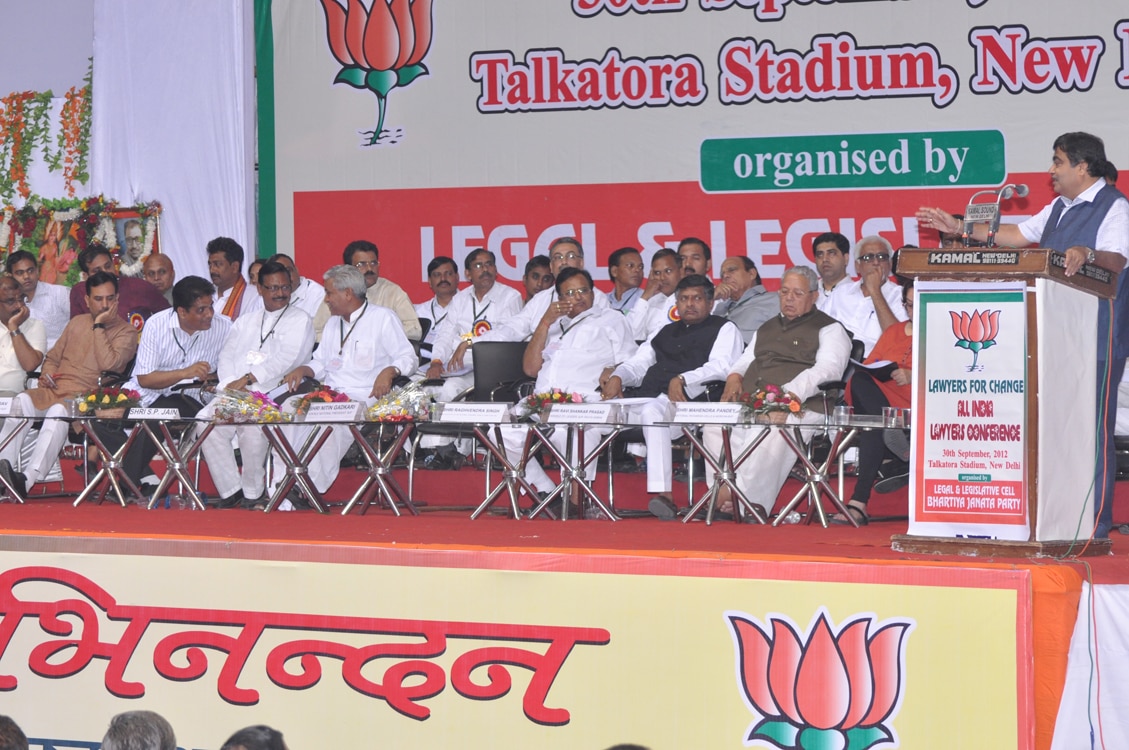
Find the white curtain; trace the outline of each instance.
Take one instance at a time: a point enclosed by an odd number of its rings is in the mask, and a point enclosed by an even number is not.
[[[145,0],[96,0],[94,18],[94,59],[90,191],[127,205],[158,199],[162,204],[161,249],[173,259],[178,279],[193,273],[207,278],[206,241],[219,235],[235,238],[252,258],[255,251],[254,158],[253,3],[239,0],[183,0],[175,4]]]

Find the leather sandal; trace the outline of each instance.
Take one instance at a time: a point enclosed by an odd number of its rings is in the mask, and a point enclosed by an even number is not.
[[[847,511],[860,527],[868,525],[870,520],[867,511],[867,504],[860,501],[852,499],[847,504]],[[851,525],[851,521],[842,512],[833,514],[829,519],[831,523],[843,525]]]

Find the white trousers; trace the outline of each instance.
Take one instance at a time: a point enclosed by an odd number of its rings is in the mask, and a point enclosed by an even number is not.
[[[501,429],[504,449],[508,458],[516,465],[520,460],[529,428],[525,425],[502,424]],[[540,492],[551,492],[557,485],[545,472],[538,461],[532,460],[525,466],[525,479]],[[606,427],[595,426],[584,430],[585,453],[589,453],[603,435],[611,429]],[[554,430],[549,439],[562,455],[566,448],[568,431],[566,425],[560,425]],[[574,444],[570,461],[576,462],[577,448]],[[590,467],[596,466],[594,460]]]
[[[12,401],[12,413],[18,415],[44,419],[27,465],[21,468],[26,477],[26,485],[29,489],[49,473],[66,440],[70,424],[64,419],[67,415],[67,407],[62,404],[53,405],[44,410],[37,409],[27,394],[21,393]],[[0,458],[8,460],[15,467],[19,468],[19,458],[31,424],[15,419],[7,419],[0,429],[0,443],[14,431],[19,432],[0,454]]]
[[[647,492],[652,493],[668,493],[672,491],[672,440],[682,432],[679,428],[670,426],[652,426],[659,422],[667,422],[671,417],[671,403],[667,395],[662,394],[647,403],[629,407],[628,419],[630,423],[643,425],[643,431],[646,448],[647,478]]]
[[[201,450],[220,499],[228,498],[241,490],[245,498],[252,499],[263,495],[266,485],[266,461],[269,450],[269,443],[258,425],[216,425],[205,440]],[[197,416],[203,419],[212,419],[216,405],[214,401],[202,408]],[[238,445],[242,464],[242,473],[235,459],[233,445]],[[197,426],[199,432],[205,427]]]

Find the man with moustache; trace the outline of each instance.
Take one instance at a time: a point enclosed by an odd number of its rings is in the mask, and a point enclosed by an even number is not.
[[[27,373],[38,369],[48,348],[45,327],[41,322],[31,317],[29,307],[24,303],[21,285],[11,276],[1,276],[0,281],[0,321],[5,327],[6,336],[0,334],[0,395],[13,395],[24,390]]]
[[[677,251],[683,270],[684,275],[697,274],[703,275],[709,278],[712,274],[712,253],[708,244],[699,238],[693,237],[687,237],[680,241]]]
[[[258,311],[242,314],[232,327],[217,364],[218,388],[242,392],[268,392],[278,387],[285,375],[310,358],[314,341],[312,321],[306,313],[290,304],[291,282],[287,269],[279,263],[266,262],[260,269],[258,283],[263,305]],[[262,503],[266,485],[266,460],[269,450],[268,441],[258,426],[217,425],[205,440],[202,450],[219,497],[218,508],[230,508],[241,504],[252,508]],[[216,404],[214,400],[199,412],[201,418],[212,419]],[[242,473],[237,465],[232,448],[232,440],[237,440],[242,461]]]
[[[415,310],[407,294],[396,284],[380,276],[379,250],[375,244],[366,240],[357,240],[348,244],[343,251],[343,261],[345,265],[350,265],[362,272],[367,289],[366,298],[370,303],[391,309],[400,320],[405,334],[410,341],[420,341],[422,333]],[[314,317],[314,331],[321,332],[331,313],[327,305],[323,304]]]
[[[643,291],[641,287],[644,267],[641,255],[638,250],[632,247],[624,247],[616,250],[609,256],[608,265],[609,275],[614,284],[613,289],[606,293],[609,307],[627,315],[642,295]]]
[[[97,386],[99,376],[104,370],[122,370],[133,357],[138,345],[137,333],[118,313],[118,292],[120,280],[112,274],[100,271],[94,273],[78,286],[86,292],[85,305],[90,312],[73,317],[43,362],[38,387],[17,395],[12,406],[13,413],[45,419],[23,472],[14,470],[30,425],[15,425],[16,420],[7,420],[0,430],[0,443],[14,431],[19,431],[0,453],[0,473],[22,496],[49,473],[65,441],[68,428],[66,407],[63,401],[91,390]]]
[[[428,331],[420,343],[419,350],[421,362],[420,374],[425,375],[433,357],[433,348],[439,326],[446,318],[450,302],[458,291],[459,278],[457,266],[451,257],[439,256],[431,260],[427,266],[428,284],[434,295],[432,299],[415,305],[416,314],[422,325],[424,320],[429,321]]]
[[[176,280],[174,265],[170,257],[162,253],[152,253],[144,260],[142,277],[157,289],[171,305],[172,293],[172,288]]]
[[[684,273],[679,256],[667,247],[656,252],[652,258],[650,275],[647,286],[640,300],[632,309],[626,317],[637,342],[649,339],[666,325],[677,320],[677,308],[674,292]]]
[[[528,302],[538,293],[553,286],[554,281],[550,266],[550,259],[545,255],[534,255],[526,264],[523,272],[522,283],[525,290],[525,297],[523,304]]]
[[[820,277],[819,293],[817,308],[826,312],[826,308],[836,290],[850,281],[847,272],[850,249],[850,242],[846,236],[836,232],[825,232],[815,237],[812,242],[812,250],[817,272]]]
[[[290,276],[292,290],[290,304],[295,307],[305,312],[313,318],[323,306],[325,291],[321,285],[311,279],[301,276],[291,257],[280,253],[270,257],[268,261],[280,264],[285,268]],[[263,303],[261,295],[256,294],[249,297],[244,307],[244,312],[249,313],[262,309]],[[315,339],[319,331],[315,323]]]
[[[124,223],[123,232],[124,241],[121,254],[120,275],[130,277],[141,277],[143,268],[142,257],[144,250],[144,234],[141,222],[136,219],[129,219]]]
[[[767,291],[762,284],[754,262],[746,256],[727,257],[721,265],[721,283],[716,287],[714,313],[736,324],[741,334],[746,345],[761,325],[779,312],[779,301],[776,293]]]
[[[1119,171],[1107,160],[1103,139],[1083,131],[1061,134],[1054,142],[1050,172],[1052,186],[1058,197],[1033,217],[1019,224],[1001,224],[994,240],[1000,245],[1021,248],[1035,243],[1062,254],[1067,277],[1076,274],[1084,264],[1097,265],[1111,271],[1120,271],[1116,296],[1112,304],[1098,304],[1097,349],[1097,444],[1099,448],[1095,471],[1095,538],[1107,538],[1111,529],[1116,462],[1114,452],[1114,426],[1117,408],[1117,392],[1129,351],[1129,273],[1124,270],[1129,254],[1129,200],[1114,186]],[[963,223],[941,209],[922,207],[916,212],[919,223],[950,234],[963,231]],[[987,226],[976,224],[970,236],[975,241],[987,240]]]
[[[45,330],[46,340],[46,347],[37,347],[42,353],[54,345],[70,320],[69,305],[69,293],[66,287],[42,282],[36,258],[28,251],[18,250],[11,253],[5,261],[6,270],[18,283],[19,289],[25,300],[31,319],[39,321]],[[25,369],[35,370],[37,366]]]
[[[216,314],[224,315],[234,322],[240,314],[247,285],[242,275],[242,265],[244,258],[243,248],[233,239],[225,237],[217,237],[207,243],[207,251],[209,275],[216,289],[213,305]]]
[[[632,357],[618,365],[601,388],[604,399],[623,397],[623,387],[635,388],[630,396],[652,398],[649,403],[630,409],[630,422],[644,425],[647,462],[647,491],[655,496],[650,507],[662,517],[673,517],[671,443],[677,427],[654,425],[669,420],[672,402],[685,402],[704,396],[706,383],[723,380],[744,348],[744,342],[736,324],[710,313],[714,300],[714,286],[705,275],[690,274],[678,283],[675,294],[680,319],[664,327],[651,339],[643,343]]]
[[[116,313],[125,321],[131,323],[138,332],[142,331],[145,322],[154,314],[169,308],[169,302],[148,282],[138,278],[118,277]],[[100,244],[92,243],[78,255],[78,264],[86,279],[99,272],[103,272],[118,276],[110,251]],[[70,318],[90,312],[83,284],[76,284],[70,291]]]
[[[854,339],[863,341],[865,354],[869,354],[884,330],[892,325],[907,319],[903,304],[901,287],[890,280],[893,249],[887,240],[877,235],[861,238],[855,249],[856,268],[860,274],[860,279],[842,285],[820,309],[843,324]]]

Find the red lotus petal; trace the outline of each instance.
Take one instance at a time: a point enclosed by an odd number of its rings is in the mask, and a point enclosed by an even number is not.
[[[338,62],[345,66],[353,65],[354,61],[349,52],[346,40],[346,11],[334,0],[321,0],[326,19],[327,36],[331,51]]]
[[[961,317],[957,312],[950,310],[949,313],[951,317],[952,329],[955,337],[959,340],[963,339],[961,328]]]
[[[365,54],[365,31],[368,20],[368,13],[360,0],[348,0],[348,10],[345,31],[345,39],[349,53],[356,64],[365,68],[370,67]]]
[[[869,650],[874,679],[874,700],[871,710],[861,722],[861,726],[873,726],[882,722],[889,716],[900,693],[901,671],[901,644],[909,627],[908,623],[895,623],[881,628],[870,641]]]
[[[408,66],[419,63],[426,55],[430,47],[433,32],[432,11],[433,0],[414,0],[411,9],[412,20],[415,33],[415,39],[413,51],[407,61]]]
[[[988,334],[985,341],[994,341],[999,331],[999,321],[1000,311],[998,310],[990,313],[988,317]]]
[[[399,36],[391,10],[386,0],[374,0],[370,12],[364,35],[364,50],[370,68],[380,71],[392,69],[399,55]]]
[[[772,697],[768,682],[768,660],[773,648],[767,637],[755,623],[742,618],[729,617],[739,645],[741,678],[746,695],[759,712],[766,716],[780,716],[780,711]]]
[[[796,702],[796,678],[801,656],[803,652],[799,637],[788,623],[772,618],[773,632],[773,645],[769,660],[768,674],[770,690],[774,700],[780,711],[795,723],[803,723]]]
[[[398,35],[399,53],[393,67],[397,69],[403,67],[411,56],[414,49],[415,37],[413,22],[409,0],[391,0],[391,10],[397,29]]]
[[[974,312],[971,317],[968,330],[968,341],[979,342],[983,341],[983,336],[985,327],[981,318],[983,313],[979,312]]]
[[[843,658],[847,672],[850,692],[850,707],[839,728],[845,731],[857,726],[870,709],[874,690],[872,670],[866,640],[866,633],[871,620],[863,619],[850,624],[839,633],[838,646]]]
[[[805,724],[820,729],[828,729],[840,726],[848,712],[851,696],[847,672],[842,655],[831,632],[825,613],[821,614],[811,633],[802,657],[796,679],[796,696],[800,713]]]

